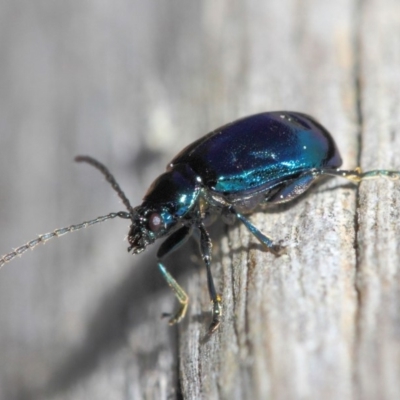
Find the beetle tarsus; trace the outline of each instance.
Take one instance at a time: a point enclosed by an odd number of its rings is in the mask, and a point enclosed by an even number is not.
[[[169,321],[169,325],[173,325],[180,322],[186,314],[189,300],[189,298],[186,293],[182,288],[167,270],[162,263],[159,262],[158,265],[161,272],[164,278],[174,293],[180,304],[180,306],[176,313],[172,317]],[[173,314],[163,313],[161,317],[168,317]]]
[[[272,245],[271,247],[267,247],[269,251],[271,251],[274,255],[278,257],[286,253],[286,249],[287,247],[283,245],[278,244],[276,245]]]
[[[175,314],[169,313],[162,313],[161,317],[164,318],[169,318],[168,324],[172,326],[178,323],[185,317],[187,310],[188,305],[188,301],[185,303],[181,304],[181,305]]]
[[[222,301],[220,296],[216,294],[216,298],[212,301],[213,305],[212,310],[212,321],[209,327],[207,334],[209,336],[213,334],[218,328],[220,324],[222,315]]]

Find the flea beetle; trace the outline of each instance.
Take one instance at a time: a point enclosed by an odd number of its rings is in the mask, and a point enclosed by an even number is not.
[[[212,334],[220,324],[222,312],[221,299],[215,288],[211,271],[211,240],[206,228],[206,220],[218,215],[228,219],[236,218],[269,250],[278,255],[282,249],[253,225],[244,215],[253,212],[256,206],[288,202],[306,191],[315,180],[322,176],[330,175],[343,177],[355,182],[382,176],[391,179],[399,179],[400,171],[375,170],[363,173],[359,168],[352,170],[339,170],[342,160],[332,136],[319,122],[307,115],[295,112],[280,111],[262,113],[246,117],[220,127],[184,148],[168,165],[166,171],[153,182],[145,195],[141,205],[133,207],[108,169],[98,161],[88,156],[79,156],[74,160],[87,163],[100,170],[121,199],[127,210],[102,216],[92,220],[44,234],[0,258],[0,267],[26,251],[55,237],[101,222],[118,217],[130,220],[128,239],[129,244],[128,251],[138,255],[157,239],[166,237],[157,254],[159,269],[181,305],[176,313],[170,316],[170,325],[178,322],[185,316],[189,297],[163,265],[164,258],[185,242],[195,229],[199,232],[201,254],[207,270],[208,289],[212,304],[212,320],[207,333]]]

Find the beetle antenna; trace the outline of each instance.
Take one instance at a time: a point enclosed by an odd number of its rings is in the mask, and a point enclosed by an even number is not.
[[[110,213],[110,214],[104,216],[100,216],[94,219],[89,221],[83,222],[77,225],[72,225],[68,227],[62,228],[57,229],[52,232],[40,235],[36,238],[21,246],[15,249],[11,252],[5,255],[0,258],[0,269],[7,263],[14,259],[15,257],[20,256],[29,249],[34,249],[37,245],[46,243],[49,240],[54,238],[59,237],[65,234],[76,231],[101,222],[118,217],[125,219],[131,219],[131,214],[123,211],[123,212]]]
[[[129,212],[132,216],[134,214],[134,210],[125,194],[117,182],[114,177],[106,166],[97,160],[89,156],[85,156],[81,155],[82,156],[76,156],[75,159],[76,162],[85,162],[91,165],[100,171],[104,176],[107,181],[111,184],[112,188],[116,191],[118,195]]]

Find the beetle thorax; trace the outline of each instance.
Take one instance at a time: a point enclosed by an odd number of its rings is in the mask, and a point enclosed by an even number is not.
[[[170,233],[176,225],[196,207],[198,201],[200,190],[200,180],[192,169],[186,165],[177,165],[157,178],[150,187],[145,196],[142,205],[135,208],[132,218],[132,222],[128,236],[130,246],[128,250],[132,250],[136,254],[142,252],[146,247],[157,239]]]

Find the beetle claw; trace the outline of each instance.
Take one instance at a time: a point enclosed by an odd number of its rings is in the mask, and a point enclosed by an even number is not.
[[[171,325],[174,325],[180,322],[184,317],[186,313],[187,309],[188,303],[186,303],[181,305],[178,310],[175,314],[169,313],[162,313],[161,318],[170,318],[168,322],[170,326]]]
[[[212,310],[212,320],[208,330],[207,335],[208,336],[212,335],[218,328],[220,324],[222,315],[222,300],[221,298],[218,294],[214,300],[212,300],[213,305]]]
[[[278,257],[286,253],[286,251],[287,247],[283,245],[277,244],[279,245],[274,245],[269,248],[272,253],[276,256]]]

